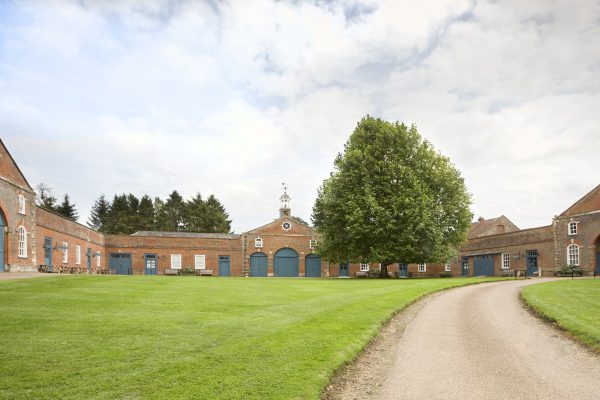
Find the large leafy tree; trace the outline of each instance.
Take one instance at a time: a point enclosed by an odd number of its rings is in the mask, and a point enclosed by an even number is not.
[[[62,203],[55,208],[56,212],[73,221],[77,221],[78,217],[78,213],[75,205],[71,202],[69,194],[65,194]]]
[[[401,123],[393,123],[367,116],[360,121],[345,145],[344,153],[337,156],[334,162],[334,170],[319,189],[312,216],[314,226],[321,236],[317,249],[325,258],[335,262],[381,262],[381,277],[388,277],[387,265],[401,261],[413,263],[424,262],[446,262],[466,238],[466,233],[472,217],[470,210],[471,199],[460,173],[449,160],[434,149],[431,144],[422,138],[414,125],[409,127]]]

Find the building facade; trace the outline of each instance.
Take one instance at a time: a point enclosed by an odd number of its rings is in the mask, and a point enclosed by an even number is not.
[[[286,189],[280,199],[279,217],[265,225],[241,234],[218,234],[175,232],[137,232],[131,235],[105,235],[35,205],[35,193],[0,139],[0,272],[36,271],[41,268],[51,272],[97,273],[107,271],[125,275],[134,274],[155,275],[164,273],[166,269],[194,270],[209,270],[217,276],[274,277],[360,277],[379,269],[379,265],[372,263],[342,263],[323,260],[315,251],[319,236],[312,228],[291,216],[290,199]],[[456,259],[446,264],[432,263],[397,263],[387,267],[391,275],[401,277],[476,276],[499,276],[515,270],[527,270],[528,275],[550,275],[565,265],[578,265],[588,274],[595,269],[600,270],[600,185],[554,219],[549,226],[521,230],[504,216],[488,220],[481,218],[472,225],[466,243],[462,246]]]

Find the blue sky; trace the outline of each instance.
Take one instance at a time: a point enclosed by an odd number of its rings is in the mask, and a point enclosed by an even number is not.
[[[214,194],[225,204],[237,233],[256,227],[277,216],[281,182],[288,182],[294,214],[308,220],[318,187],[332,170],[332,162],[359,119],[367,114],[417,125],[421,134],[459,167],[474,198],[473,214],[489,218],[504,214],[522,228],[544,225],[600,182],[600,1],[456,1],[424,0],[415,5],[396,1],[43,1],[0,1],[0,134],[32,185],[42,182],[52,186],[57,197],[68,191],[77,205],[84,223],[97,195],[127,192],[165,197],[175,188],[185,196]]]

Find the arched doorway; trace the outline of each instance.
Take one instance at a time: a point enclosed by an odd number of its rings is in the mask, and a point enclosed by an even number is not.
[[[7,225],[6,219],[4,218],[4,214],[2,210],[0,208],[0,272],[4,272],[5,270],[6,261],[5,244],[5,228]]]
[[[250,277],[267,277],[268,260],[266,254],[259,252],[250,255]]]
[[[279,250],[275,253],[274,260],[274,276],[279,277],[299,277],[299,258],[298,253],[294,250],[290,248],[284,248]]]
[[[305,261],[305,277],[321,277],[321,257],[311,254],[306,256]]]

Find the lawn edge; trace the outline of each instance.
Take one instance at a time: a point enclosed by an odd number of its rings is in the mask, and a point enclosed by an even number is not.
[[[370,348],[375,346],[384,330],[389,327],[393,320],[398,317],[408,309],[424,301],[428,298],[439,294],[446,291],[462,288],[468,286],[482,284],[492,283],[510,280],[510,278],[500,278],[494,280],[474,282],[468,282],[462,285],[437,289],[422,295],[414,299],[400,308],[394,310],[387,318],[382,321],[380,325],[370,338],[365,343],[354,355],[347,360],[341,363],[339,367],[332,371],[325,384],[321,389],[319,399],[324,400],[334,399],[335,389],[330,390],[330,386],[335,385],[342,377],[349,368],[355,364],[368,352]]]
[[[581,346],[586,350],[590,351],[600,356],[600,343],[596,345],[589,341],[588,341],[581,336],[565,327],[557,320],[552,316],[527,301],[523,294],[523,287],[519,292],[519,298],[522,305],[531,315],[542,322],[546,325],[551,327],[563,336]],[[548,283],[552,283],[550,282],[541,282],[538,284]]]

